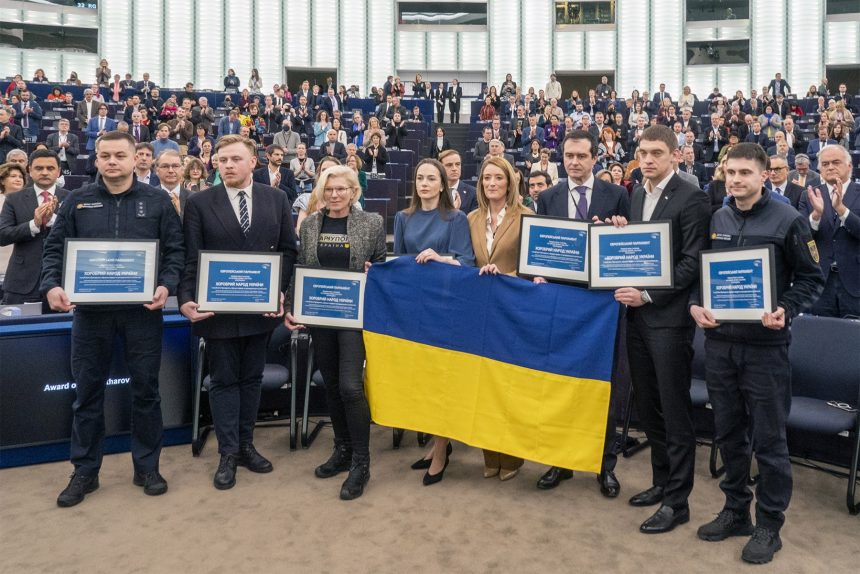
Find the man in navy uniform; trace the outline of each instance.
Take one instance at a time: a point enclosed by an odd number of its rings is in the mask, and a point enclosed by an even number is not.
[[[135,142],[130,135],[114,131],[100,136],[95,144],[96,166],[101,176],[97,182],[72,193],[61,206],[52,230],[45,243],[42,267],[41,289],[53,310],[67,313],[75,308],[62,287],[65,240],[78,238],[112,240],[122,239],[159,240],[157,285],[151,303],[143,305],[125,304],[96,304],[77,308],[73,316],[71,368],[76,386],[70,453],[75,470],[68,485],[56,500],[60,507],[74,506],[99,487],[98,475],[102,460],[104,436],[104,399],[115,336],[121,337],[129,371],[132,400],[131,425],[131,448],[134,471],[133,484],[142,486],[146,495],[159,495],[167,492],[167,483],[158,470],[163,431],[158,382],[161,358],[163,322],[161,311],[169,295],[178,286],[184,258],[183,240],[180,220],[166,193],[134,180]]]

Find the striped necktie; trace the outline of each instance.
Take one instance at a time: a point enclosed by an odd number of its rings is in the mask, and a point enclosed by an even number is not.
[[[250,227],[250,222],[248,208],[246,198],[246,192],[243,190],[238,193],[239,201],[239,219],[240,225],[244,234],[247,235]]]

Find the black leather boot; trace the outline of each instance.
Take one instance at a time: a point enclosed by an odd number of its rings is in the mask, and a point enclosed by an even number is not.
[[[342,472],[350,470],[353,454],[351,446],[342,441],[336,439],[334,442],[334,449],[332,454],[327,461],[315,469],[315,476],[319,478],[330,478]]]
[[[342,486],[340,496],[341,500],[352,500],[362,496],[364,489],[370,478],[369,467],[369,456],[353,456],[352,463],[349,469],[349,474]]]

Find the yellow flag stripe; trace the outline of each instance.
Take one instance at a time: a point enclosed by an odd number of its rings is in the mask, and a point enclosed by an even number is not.
[[[550,465],[596,473],[600,471],[610,393],[610,382],[558,375],[526,368],[475,355],[449,350],[366,331],[364,337],[367,355],[366,390],[373,420],[382,425],[419,431],[450,438],[475,446]]]

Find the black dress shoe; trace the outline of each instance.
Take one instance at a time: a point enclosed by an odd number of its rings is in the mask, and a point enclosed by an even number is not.
[[[422,458],[417,461],[410,466],[411,469],[416,470],[426,470],[430,468],[432,461],[432,456],[430,459]],[[449,442],[446,448],[446,456],[450,456],[452,453],[452,446],[450,442]]]
[[[353,463],[349,470],[349,474],[342,486],[339,497],[343,500],[352,500],[362,496],[364,489],[368,482],[370,477],[369,468],[369,461],[367,462]]]
[[[541,476],[536,485],[538,489],[548,490],[557,487],[562,480],[567,480],[573,478],[573,470],[565,469],[558,467],[551,467],[548,471]]]
[[[451,451],[447,450],[446,454],[446,458],[443,469],[435,475],[431,475],[428,469],[424,476],[422,481],[424,486],[428,486],[439,482],[443,479],[444,473],[450,461],[450,457]],[[450,447],[450,442],[448,446]]]
[[[253,445],[249,443],[241,446],[240,451],[236,459],[236,465],[248,468],[248,470],[257,473],[268,473],[273,470],[273,466],[270,461],[258,453]]]
[[[163,477],[158,471],[150,472],[134,472],[133,483],[134,485],[143,487],[145,495],[156,496],[166,493],[168,489],[167,481]]]
[[[617,497],[620,491],[620,484],[613,471],[603,471],[598,475],[597,479],[600,485],[600,491],[602,495],[608,498],[613,498]]]
[[[644,522],[640,527],[640,532],[648,534],[655,534],[668,532],[674,529],[678,525],[689,522],[689,508],[686,507],[676,510],[671,507],[663,504],[658,511]]]
[[[214,476],[214,485],[216,489],[223,490],[229,489],[236,485],[236,472],[237,464],[236,455],[227,454],[221,456],[218,468]]]
[[[652,486],[652,487],[631,497],[629,501],[630,505],[639,507],[652,506],[662,502],[664,493],[664,488],[659,486]]]
[[[88,476],[75,472],[70,476],[71,480],[65,489],[59,495],[57,501],[57,505],[61,507],[70,507],[78,504],[84,500],[85,495],[95,491],[99,486],[98,475]]]

